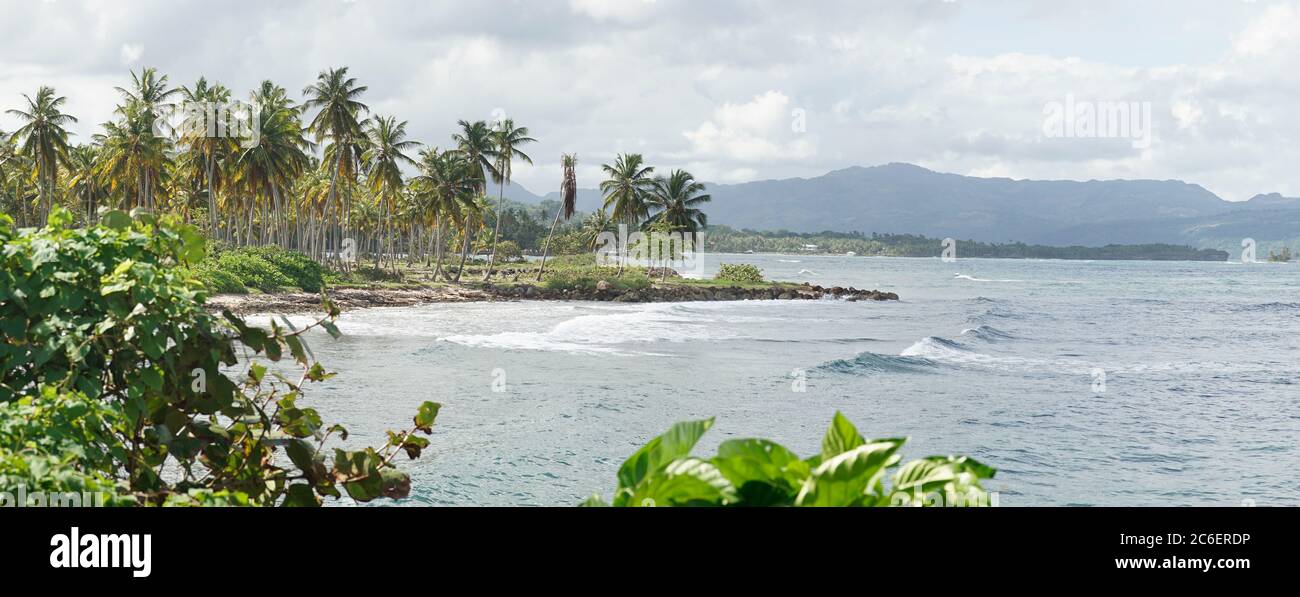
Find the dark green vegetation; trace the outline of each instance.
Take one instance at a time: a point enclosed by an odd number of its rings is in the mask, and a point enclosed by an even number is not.
[[[722,506],[811,506],[836,507],[915,506],[989,506],[991,497],[980,486],[980,480],[994,477],[995,470],[967,457],[939,456],[902,463],[899,452],[906,439],[864,439],[849,421],[837,412],[823,439],[821,453],[802,459],[775,442],[759,439],[724,440],[713,458],[692,457],[690,451],[713,423],[713,419],[678,423],[640,449],[621,465],[612,505],[622,507]],[[583,503],[588,506],[609,506],[597,495]]]
[[[874,234],[825,232],[804,234],[787,231],[764,232],[747,230],[739,231],[723,226],[712,226],[705,241],[709,250],[718,252],[803,253],[844,254],[850,252],[866,256],[939,257],[943,251],[942,240],[907,234]],[[966,240],[957,242],[957,258],[1017,258],[1107,260],[1165,260],[1226,261],[1230,255],[1226,251],[1160,244],[1126,245],[1111,245],[1100,247],[1062,247],[1016,243],[995,244]]]
[[[381,448],[345,449],[346,428],[324,422],[316,410],[305,406],[307,386],[333,376],[312,357],[304,333],[317,326],[337,337],[336,310],[325,299],[326,315],[303,329],[273,322],[269,330],[251,327],[234,315],[214,316],[203,309],[208,290],[188,277],[186,266],[205,259],[204,240],[198,231],[173,219],[108,211],[101,224],[75,230],[71,213],[53,206],[47,228],[16,230],[10,217],[0,215],[3,268],[0,278],[0,491],[103,492],[109,504],[313,506],[345,494],[359,501],[406,497],[411,479],[393,464],[400,454],[416,459],[425,447],[440,405],[424,402],[407,430],[391,433]],[[271,252],[261,257],[279,265],[271,271],[296,284],[312,269],[297,258]],[[257,253],[245,253],[230,263],[253,259]]]
[[[716,279],[751,284],[763,282],[762,272],[758,267],[751,264],[736,264],[722,263],[720,266]]]
[[[321,265],[305,255],[294,251],[289,251],[273,245],[259,247],[248,247],[231,250],[214,249],[201,261],[190,268],[191,275],[203,283],[214,293],[245,293],[251,289],[264,292],[295,291],[318,293],[324,288],[327,273]]]

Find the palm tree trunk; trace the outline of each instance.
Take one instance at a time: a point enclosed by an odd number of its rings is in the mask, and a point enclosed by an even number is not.
[[[550,244],[559,221],[564,208],[563,202],[559,207],[546,241],[543,252],[540,269],[536,278],[537,282],[541,282],[543,277]]]
[[[444,248],[444,238],[446,223],[442,217],[437,223],[435,245],[436,261],[435,276],[440,275],[445,281],[450,278],[443,268]]]
[[[471,232],[469,228],[470,216],[466,214],[463,231],[464,239],[460,264],[454,282],[459,284],[462,276],[470,247],[471,239]]]
[[[502,179],[499,186],[499,197],[497,209],[495,229],[493,238],[492,253],[486,273],[484,277],[484,281],[490,280],[497,257],[497,245],[499,241],[501,223],[504,209],[503,205],[504,197],[503,198],[506,170],[502,170]]]
[[[207,157],[206,180],[208,195],[209,225],[209,235],[215,238],[217,225],[216,204],[215,200],[213,179],[215,162],[214,157],[209,153]]]

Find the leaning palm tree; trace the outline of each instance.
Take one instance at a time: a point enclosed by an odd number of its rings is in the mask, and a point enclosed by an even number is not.
[[[348,68],[342,67],[321,72],[316,83],[305,88],[302,94],[308,98],[303,105],[303,110],[320,109],[308,127],[317,143],[328,141],[322,166],[328,168],[330,173],[330,184],[325,211],[340,214],[350,212],[350,204],[337,211],[334,204],[338,196],[339,177],[352,181],[358,172],[364,134],[359,119],[369,108],[358,100],[367,90],[367,86],[358,86],[356,78],[347,76]],[[342,219],[336,214],[336,225],[342,225]]]
[[[573,215],[576,210],[577,187],[575,169],[577,160],[576,155],[568,154],[563,154],[561,162],[563,174],[561,189],[561,202],[544,246],[540,268],[536,278],[538,282],[542,281],[550,244],[561,217],[568,221]]]
[[[484,279],[485,281],[491,278],[497,257],[496,253],[500,235],[501,221],[504,210],[504,186],[511,182],[513,160],[518,159],[532,165],[532,159],[518,148],[523,145],[537,141],[529,136],[528,127],[516,127],[512,119],[505,119],[499,122],[492,135],[496,154],[495,159],[496,178],[499,184],[499,195],[492,247],[492,252]]]
[[[383,235],[387,236],[390,264],[396,274],[396,256],[393,237],[392,222],[396,200],[403,186],[401,164],[417,165],[405,152],[416,149],[420,143],[406,139],[407,121],[398,122],[394,117],[377,115],[366,121],[367,148],[362,160],[369,166],[367,181],[371,191],[384,205]],[[379,269],[379,252],[376,258],[376,269]]]
[[[37,182],[41,208],[36,221],[42,222],[47,218],[53,201],[52,194],[57,184],[60,164],[67,165],[68,156],[68,133],[64,127],[69,124],[78,122],[75,118],[60,111],[67,97],[57,96],[53,87],[43,86],[38,89],[35,98],[23,94],[28,104],[26,110],[7,110],[9,114],[16,116],[23,124],[12,136],[21,139],[19,153],[31,164],[33,177]]]
[[[454,134],[453,139],[457,145],[457,151],[473,166],[476,177],[476,194],[484,194],[486,190],[486,181],[489,177],[496,179],[499,175],[496,169],[496,160],[497,150],[493,137],[493,133],[485,121],[469,122],[461,119],[458,123],[461,128],[461,132]],[[470,248],[472,238],[465,236],[463,244],[461,262],[454,281],[459,283]],[[462,232],[471,233],[476,228],[466,225],[462,227]]]
[[[614,221],[631,227],[640,225],[648,215],[646,203],[646,198],[653,183],[650,177],[655,168],[643,165],[644,159],[640,154],[623,154],[618,156],[613,165],[601,165],[608,178],[599,185],[605,197],[604,210],[612,210],[611,216]],[[626,247],[620,247],[619,276],[624,271]]]

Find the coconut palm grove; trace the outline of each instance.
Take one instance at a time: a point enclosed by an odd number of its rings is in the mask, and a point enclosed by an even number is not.
[[[482,279],[492,279],[501,258],[547,253],[571,254],[588,251],[598,233],[622,225],[694,233],[708,224],[701,207],[710,200],[703,185],[682,169],[659,174],[637,154],[617,155],[604,167],[605,212],[575,220],[575,156],[565,155],[555,181],[564,201],[534,206],[510,203],[504,196],[515,164],[532,162],[527,146],[535,141],[526,126],[505,117],[496,122],[458,120],[459,131],[446,140],[412,140],[399,116],[373,113],[365,102],[368,88],[345,67],[324,70],[297,95],[271,80],[244,94],[202,77],[185,86],[152,68],[133,71],[121,87],[115,117],[90,138],[77,140],[66,128],[78,118],[65,112],[67,99],[50,87],[41,87],[7,112],[23,124],[16,131],[0,133],[0,205],[19,227],[42,226],[55,206],[67,209],[78,223],[91,223],[105,210],[145,210],[157,214],[174,214],[199,227],[218,249],[275,246],[302,253],[334,271],[353,272],[348,257],[373,259],[373,270],[400,276],[398,261],[427,262],[437,280],[460,281],[465,262],[477,253],[488,256]]]

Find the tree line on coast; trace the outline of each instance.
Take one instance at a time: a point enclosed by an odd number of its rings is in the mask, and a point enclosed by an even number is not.
[[[397,269],[399,259],[424,259],[442,279],[458,281],[470,254],[490,253],[484,279],[491,278],[505,239],[511,239],[505,255],[525,250],[576,252],[589,249],[599,234],[622,225],[693,233],[708,225],[701,207],[711,199],[691,173],[677,168],[661,175],[638,154],[621,154],[601,167],[604,208],[575,222],[577,156],[564,154],[560,161],[561,202],[538,207],[509,204],[504,193],[517,164],[533,164],[527,147],[536,142],[528,128],[511,120],[460,120],[445,149],[409,138],[409,121],[373,112],[365,102],[369,89],[342,67],[325,70],[294,99],[286,88],[267,79],[240,101],[230,88],[201,76],[190,85],[173,85],[168,76],[150,67],[131,73],[129,85],[115,88],[120,98],[112,118],[80,144],[69,129],[78,122],[56,90],[44,85],[6,113],[21,126],[9,134],[0,130],[0,208],[22,226],[42,226],[55,206],[66,207],[78,222],[91,223],[104,208],[176,214],[204,230],[207,236],[229,247],[277,246],[300,252],[336,270],[352,268],[350,257],[369,255],[376,268]],[[443,267],[448,256],[458,256],[459,267]]]

